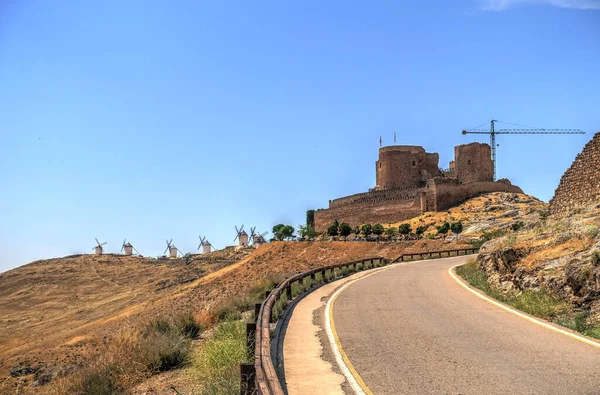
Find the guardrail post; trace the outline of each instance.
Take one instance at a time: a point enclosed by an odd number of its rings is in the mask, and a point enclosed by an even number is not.
[[[291,284],[289,284],[286,288],[286,294],[288,301],[291,301],[292,299],[292,291]]]
[[[310,277],[312,281],[316,281],[316,273],[312,272],[314,273],[311,273]]]
[[[256,393],[256,372],[254,364],[240,364],[240,375],[241,379],[240,394],[243,395],[248,395]]]
[[[261,304],[260,303],[256,303],[254,306],[254,321],[256,322],[257,318],[258,319],[261,306]]]
[[[252,322],[254,323],[247,323],[246,326],[246,345],[248,354],[250,358],[253,358],[254,356],[256,341],[256,322]]]

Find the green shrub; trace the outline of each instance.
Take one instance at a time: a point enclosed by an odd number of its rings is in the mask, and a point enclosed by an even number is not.
[[[337,236],[338,234],[338,228],[334,223],[327,228],[327,234],[330,236]]]
[[[453,223],[450,227],[450,229],[453,233],[458,235],[458,234],[462,233],[463,229],[463,225],[462,222],[458,221],[459,222]]]
[[[405,235],[409,234],[412,230],[410,224],[406,223],[404,223],[399,226],[399,233]]]
[[[373,231],[373,230],[370,224],[363,224],[361,227],[361,232],[365,237],[370,235]]]
[[[438,234],[447,234],[450,229],[450,225],[448,222],[444,222],[442,225],[437,227]]]
[[[352,230],[351,226],[347,223],[344,222],[339,225],[339,234],[344,237],[350,235],[352,231]]]
[[[389,237],[393,237],[396,233],[397,229],[394,227],[390,227],[386,229],[386,233]]]
[[[384,227],[380,224],[375,224],[372,228],[372,230],[373,234],[378,235],[382,235],[384,231]]]
[[[418,226],[420,227],[417,227],[416,232],[415,232],[417,235],[421,235],[426,231],[426,227],[422,226]]]

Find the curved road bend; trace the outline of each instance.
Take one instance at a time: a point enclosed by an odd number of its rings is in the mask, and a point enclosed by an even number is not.
[[[402,265],[355,282],[339,294],[333,308],[335,327],[343,348],[354,367],[372,392],[380,394],[600,394],[600,349],[542,327],[501,309],[477,297],[459,285],[447,272],[450,267],[465,261],[469,257],[456,257]]]

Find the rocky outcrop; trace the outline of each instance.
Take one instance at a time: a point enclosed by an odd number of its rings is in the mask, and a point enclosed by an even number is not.
[[[537,229],[526,231],[519,235],[511,235],[489,241],[483,246],[477,259],[478,266],[487,274],[490,283],[502,292],[520,292],[525,290],[542,288],[571,302],[573,306],[590,312],[593,320],[600,323],[600,258],[593,257],[600,251],[600,243],[590,230],[589,226],[571,229],[561,235],[552,224],[548,233],[541,233],[539,224]]]

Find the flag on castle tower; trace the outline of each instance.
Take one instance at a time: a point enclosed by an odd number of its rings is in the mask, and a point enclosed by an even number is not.
[[[382,145],[382,138],[380,135],[380,148]]]

